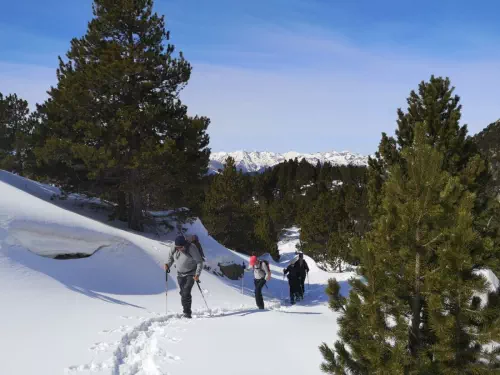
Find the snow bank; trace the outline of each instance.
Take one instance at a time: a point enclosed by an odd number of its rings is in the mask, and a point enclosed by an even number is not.
[[[0,175],[0,194],[1,200],[0,223],[0,234],[7,243],[20,245],[39,255],[54,257],[63,254],[91,254],[101,248],[121,242],[121,239],[109,233],[109,227],[103,224],[79,215],[50,203],[51,194],[58,192],[57,188],[53,188],[2,171]]]

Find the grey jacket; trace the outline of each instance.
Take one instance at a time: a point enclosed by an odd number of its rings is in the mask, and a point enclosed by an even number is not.
[[[257,264],[253,266],[254,276],[254,278],[258,280],[261,279],[267,279],[270,274],[271,274],[269,269],[265,263],[260,261],[259,260]]]
[[[203,261],[197,248],[191,244],[187,244],[185,250],[183,251],[176,250],[174,246],[169,255],[167,264],[170,270],[173,263],[175,263],[177,270],[177,275],[181,277],[188,276],[198,276],[201,274],[203,267]]]

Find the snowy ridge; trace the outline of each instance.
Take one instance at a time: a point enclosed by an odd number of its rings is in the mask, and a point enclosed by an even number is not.
[[[310,154],[306,153],[290,152],[284,153],[235,151],[237,152],[218,152],[212,153],[210,157],[209,172],[214,173],[223,168],[226,159],[229,155],[235,160],[237,168],[245,173],[261,172],[268,168],[284,162],[288,160],[297,158],[300,161],[304,159],[315,166],[319,162],[322,164],[326,162],[339,166],[347,165],[360,166],[368,166],[368,156],[365,156],[347,151],[339,152],[334,151],[321,153],[314,153]]]

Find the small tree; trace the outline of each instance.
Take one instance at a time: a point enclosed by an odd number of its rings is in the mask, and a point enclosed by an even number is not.
[[[221,174],[217,175],[213,180],[207,193],[203,207],[203,221],[209,233],[218,241],[224,245],[236,250],[248,253],[255,250],[254,222],[253,209],[247,182],[241,171],[237,171],[234,159],[229,157]]]
[[[261,245],[262,252],[269,252],[273,259],[277,261],[279,260],[279,253],[277,243],[278,238],[277,237],[278,234],[270,217],[268,213],[263,209],[261,209],[258,217],[255,224],[255,234]]]
[[[29,146],[33,123],[29,115],[28,102],[20,98],[15,93],[4,97],[0,92],[0,162],[1,168],[23,175],[25,170],[27,160],[31,155],[31,151]]]
[[[332,267],[341,269],[341,263],[349,261],[349,248],[348,244],[351,233],[352,224],[345,208],[343,191],[328,192],[322,193],[314,203],[310,210],[306,213],[300,223],[301,227],[301,232],[300,237],[302,250],[316,261],[328,263]]]

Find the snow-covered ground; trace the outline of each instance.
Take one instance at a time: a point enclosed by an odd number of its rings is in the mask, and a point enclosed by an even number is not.
[[[201,284],[210,309],[206,309],[198,289],[193,289],[195,319],[188,321],[178,318],[181,309],[174,269],[168,280],[168,301],[166,306],[164,263],[171,245],[171,237],[159,238],[130,232],[103,223],[107,214],[89,209],[89,204],[103,204],[73,196],[64,201],[52,198],[59,193],[57,188],[37,183],[0,171],[0,363],[0,374],[165,374],[244,375],[258,372],[264,374],[320,374],[321,356],[317,347],[324,341],[331,343],[335,340],[337,315],[327,308],[324,287],[328,278],[335,277],[341,281],[347,293],[347,280],[352,274],[333,274],[322,271],[307,257],[311,272],[305,300],[298,305],[288,306],[284,298],[288,293],[288,284],[283,278],[282,269],[293,259],[298,236],[298,228],[291,228],[279,244],[282,257],[279,263],[271,261],[273,277],[264,293],[267,311],[255,310],[252,275],[246,272],[244,282],[227,280],[204,270]],[[212,269],[222,262],[248,263],[247,257],[225,248],[208,235],[201,222],[197,221],[187,231],[198,235],[207,257],[207,263]],[[56,260],[54,256],[71,253],[92,255],[82,259]]]

